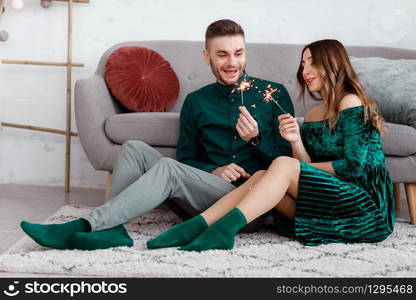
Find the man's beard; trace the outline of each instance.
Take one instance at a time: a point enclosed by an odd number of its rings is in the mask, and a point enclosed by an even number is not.
[[[220,70],[215,68],[213,63],[212,62],[211,58],[210,60],[210,67],[213,74],[216,78],[218,82],[224,85],[232,85],[237,83],[238,81],[238,80],[244,72],[246,65],[245,63],[242,68],[238,68],[239,75],[238,76],[235,82],[231,83],[229,83],[225,82],[221,76],[222,75]]]

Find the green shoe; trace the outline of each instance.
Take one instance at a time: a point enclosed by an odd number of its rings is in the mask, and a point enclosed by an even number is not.
[[[179,250],[188,251],[202,251],[212,249],[232,249],[234,246],[234,241],[236,233],[247,224],[246,218],[238,208],[235,208],[227,214],[221,218],[215,223],[203,232],[194,240],[189,244],[183,247],[179,248]]]
[[[87,250],[105,249],[107,248],[125,246],[132,247],[134,243],[130,236],[128,235],[127,231],[123,225],[120,225],[112,228],[99,231],[83,233],[81,232],[75,233],[70,237],[70,241],[74,248],[78,249]]]
[[[20,225],[23,231],[36,242],[41,246],[59,249],[74,249],[73,245],[69,242],[69,238],[76,232],[89,232],[91,229],[89,222],[86,220],[81,218],[72,221],[61,224],[49,224],[47,225],[30,223],[23,220]]]
[[[168,230],[155,238],[148,241],[147,246],[148,249],[153,249],[171,247],[183,246],[188,244],[192,241],[203,231],[208,227],[206,221],[201,215],[198,215],[186,221],[176,225],[172,227]]]

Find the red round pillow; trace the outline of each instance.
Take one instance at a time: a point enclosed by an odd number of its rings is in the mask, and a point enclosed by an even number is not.
[[[174,71],[166,60],[161,55],[154,51],[146,48],[133,46],[127,46],[115,50],[108,58],[105,69],[105,79],[113,95],[120,103],[131,111],[142,112],[158,112],[165,111],[173,106],[177,99],[179,92],[179,81]]]

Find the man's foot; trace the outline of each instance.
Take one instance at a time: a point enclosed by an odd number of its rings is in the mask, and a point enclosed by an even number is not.
[[[104,249],[114,247],[125,246],[132,247],[134,243],[129,235],[123,225],[121,225],[108,229],[92,232],[79,232],[75,233],[71,236],[70,241],[75,249],[89,250]]]
[[[202,251],[212,249],[232,249],[234,246],[234,241],[236,233],[247,224],[246,218],[239,209],[235,208],[227,214],[221,218],[215,223],[203,232],[195,239],[189,244],[183,247],[179,248],[179,250],[188,251]]]
[[[155,238],[148,241],[146,246],[150,249],[153,249],[171,247],[183,246],[188,244],[192,241],[203,231],[208,227],[206,221],[201,215],[198,215],[186,221],[176,225],[172,227],[168,230]]]
[[[47,247],[59,249],[74,249],[73,245],[69,241],[69,237],[78,232],[88,232],[91,228],[89,223],[87,220],[80,218],[72,221],[61,224],[49,224],[47,225],[30,223],[23,220],[20,225],[24,232],[36,242],[42,246]]]

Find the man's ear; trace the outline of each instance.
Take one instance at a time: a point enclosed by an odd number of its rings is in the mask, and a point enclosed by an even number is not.
[[[210,62],[209,53],[205,48],[203,51],[203,56],[206,63],[206,64],[210,65]]]

